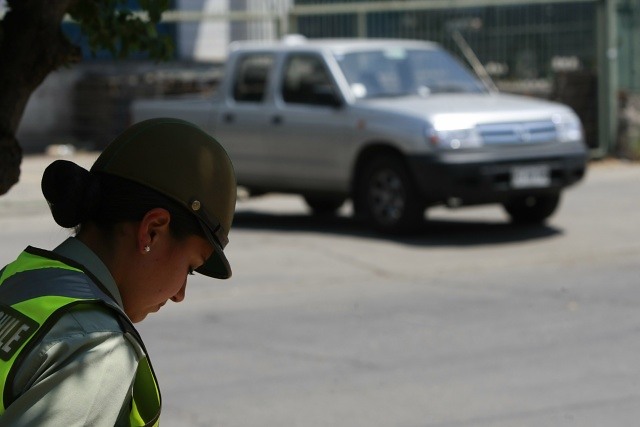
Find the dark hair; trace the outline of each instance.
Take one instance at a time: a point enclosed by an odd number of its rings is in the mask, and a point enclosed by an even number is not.
[[[78,233],[85,222],[91,222],[106,232],[119,222],[141,220],[148,211],[155,208],[165,208],[171,215],[170,229],[175,238],[181,239],[191,235],[204,235],[196,217],[180,204],[157,191],[133,181],[104,173],[92,173],[72,162],[58,159],[47,167],[42,178],[41,188],[51,210],[54,220],[61,226],[67,228],[75,228]]]

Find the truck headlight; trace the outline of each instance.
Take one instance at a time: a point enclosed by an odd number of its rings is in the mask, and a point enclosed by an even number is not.
[[[551,118],[556,128],[559,142],[575,142],[583,140],[583,131],[581,122],[575,114],[569,113],[564,113],[560,114],[556,114]]]
[[[429,126],[426,131],[428,141],[433,147],[446,150],[453,150],[478,147],[482,145],[482,140],[477,131],[473,128],[455,129],[439,130]]]

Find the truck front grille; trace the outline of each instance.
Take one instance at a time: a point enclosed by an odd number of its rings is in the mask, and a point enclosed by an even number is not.
[[[520,122],[486,124],[478,125],[477,130],[481,137],[485,145],[534,144],[552,142],[556,140],[557,136],[556,128],[553,122],[549,120],[550,121]]]

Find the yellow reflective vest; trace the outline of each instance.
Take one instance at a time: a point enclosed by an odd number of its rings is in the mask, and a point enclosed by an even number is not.
[[[14,395],[13,380],[22,360],[38,344],[60,317],[74,307],[81,304],[96,304],[110,309],[118,320],[124,332],[131,334],[146,352],[142,339],[127,316],[96,278],[88,272],[83,271],[83,267],[60,257],[56,253],[29,247],[12,263],[7,265],[0,273],[0,390],[2,394],[0,401],[0,419],[5,410],[18,396]],[[156,378],[148,357],[144,356],[139,361],[133,385],[130,415],[130,426],[158,426],[161,408],[161,398]]]

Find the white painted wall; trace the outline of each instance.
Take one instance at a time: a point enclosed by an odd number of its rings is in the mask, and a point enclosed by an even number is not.
[[[229,23],[222,20],[215,20],[211,21],[181,23],[177,25],[177,44],[176,48],[179,59],[184,59],[200,61],[212,61],[219,62],[226,59],[227,49],[229,42]],[[176,5],[178,10],[191,11],[197,11],[213,13],[226,13],[228,10],[228,0],[179,0]]]

